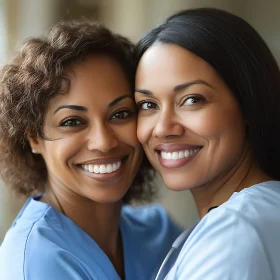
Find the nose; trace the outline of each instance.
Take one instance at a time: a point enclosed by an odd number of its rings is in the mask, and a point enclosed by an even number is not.
[[[153,136],[159,138],[168,138],[174,136],[179,136],[183,135],[185,130],[184,126],[180,123],[176,114],[169,109],[170,110],[162,111],[159,115],[156,124],[153,131]]]
[[[100,125],[102,124],[94,126],[90,130],[87,145],[88,150],[97,150],[103,152],[108,152],[114,148],[118,146],[118,140],[116,134],[115,134],[113,129],[108,125]]]

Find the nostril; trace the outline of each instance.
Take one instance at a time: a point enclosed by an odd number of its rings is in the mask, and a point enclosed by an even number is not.
[[[161,120],[156,126],[153,132],[153,136],[156,137],[161,138],[165,138],[173,136],[180,136],[184,134],[185,130],[184,126],[177,122],[171,122],[171,121],[163,123]]]
[[[87,146],[88,150],[97,150],[103,152],[107,152],[111,150],[119,145],[119,142],[117,138],[115,135],[109,134],[100,134],[96,133],[96,135],[92,137],[88,140]]]

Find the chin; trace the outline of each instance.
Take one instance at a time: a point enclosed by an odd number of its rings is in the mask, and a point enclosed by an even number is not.
[[[196,182],[192,182],[195,180],[191,180],[186,177],[181,175],[171,176],[166,176],[166,173],[163,177],[161,174],[161,177],[164,183],[167,188],[173,191],[180,191],[189,190],[197,186],[197,180]]]
[[[97,203],[104,204],[109,204],[116,203],[120,202],[123,198],[123,196],[114,196],[110,197],[106,196],[100,196],[98,197],[92,197],[91,200]]]
[[[106,191],[93,194],[89,197],[91,200],[97,203],[117,203],[121,201],[125,195],[127,191],[128,190],[122,191],[116,191],[108,190],[110,191]]]
[[[183,185],[177,185],[171,184],[167,185],[166,183],[166,187],[171,190],[174,191],[182,191],[191,189],[192,188],[185,185],[181,186]]]
[[[164,183],[167,188],[173,191],[180,191],[184,190],[189,189],[187,185],[186,187],[186,184],[182,184],[182,182],[177,182],[173,180],[165,179],[163,176],[162,179]]]

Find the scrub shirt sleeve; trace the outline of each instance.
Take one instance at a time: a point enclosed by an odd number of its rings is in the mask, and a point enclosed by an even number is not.
[[[31,256],[25,261],[30,263],[24,266],[25,271],[24,272],[25,277],[23,278],[26,280],[48,280],[52,279],[67,280],[97,280],[97,278],[94,278],[88,274],[86,267],[79,259],[69,253],[62,250],[58,250],[47,255],[44,251],[41,255],[40,252],[34,254],[34,256]]]
[[[192,280],[219,280],[223,279],[238,280],[273,280],[273,275],[266,254],[266,249],[263,244],[262,239],[255,227],[241,213],[231,209],[223,208],[214,210],[205,216],[192,233],[184,245],[173,271],[167,277],[168,280],[174,279],[181,280],[185,279]]]

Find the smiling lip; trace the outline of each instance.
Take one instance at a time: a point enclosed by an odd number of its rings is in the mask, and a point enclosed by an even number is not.
[[[177,144],[161,144],[156,146],[156,150],[160,164],[165,168],[179,168],[187,164],[199,153],[202,148],[202,146],[195,145]]]
[[[120,161],[124,160],[129,156],[127,155],[120,155],[118,156],[111,157],[105,158],[99,158],[86,161],[82,163],[77,164],[80,165],[84,165],[95,164],[99,165],[104,164],[111,164]]]
[[[77,165],[80,170],[82,170],[83,173],[92,178],[101,181],[114,180],[121,176],[124,171],[125,166],[128,155],[126,156],[119,156],[108,158],[102,158],[88,161]],[[109,173],[97,173],[91,172],[88,170],[86,170],[89,165],[95,166],[95,165],[99,166],[99,169],[103,164],[103,166],[114,165],[112,164],[117,164],[117,166],[120,165],[118,169]]]

